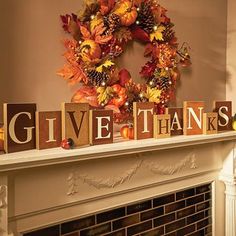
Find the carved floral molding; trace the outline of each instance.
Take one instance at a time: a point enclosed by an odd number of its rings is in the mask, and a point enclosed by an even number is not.
[[[85,183],[98,189],[105,188],[113,188],[123,184],[135,176],[138,171],[142,166],[149,170],[154,174],[165,175],[173,175],[188,167],[191,169],[197,168],[196,159],[194,152],[188,155],[180,160],[176,164],[164,165],[157,161],[156,162],[152,161],[151,162],[147,159],[143,160],[141,157],[137,158],[136,163],[127,168],[121,175],[117,176],[100,177],[87,174],[83,174],[78,168],[73,170],[69,175],[68,180],[69,189],[66,195],[73,195],[79,192],[79,181]]]
[[[6,232],[4,228],[1,227],[4,215],[3,212],[7,206],[7,186],[5,185],[1,185],[0,188],[0,235],[1,235],[5,232]]]

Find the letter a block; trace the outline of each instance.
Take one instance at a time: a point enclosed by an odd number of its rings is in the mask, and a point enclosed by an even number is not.
[[[204,106],[204,102],[192,101],[185,101],[183,111],[184,109],[184,134],[187,135],[192,135],[203,134],[203,120]]]
[[[216,134],[218,131],[218,114],[216,113],[204,113],[203,118],[203,134]]]
[[[170,118],[171,120],[170,122],[171,126],[171,130],[170,128],[171,135],[183,135],[183,108],[167,108],[166,111],[167,114],[170,114]]]
[[[15,152],[32,149],[35,149],[35,120],[36,104],[9,104],[5,103],[4,106],[4,135],[5,139],[4,144],[4,148],[6,153],[10,153]]]
[[[36,148],[39,149],[44,149],[58,147],[60,146],[62,138],[61,131],[61,111],[49,111],[45,112],[36,112]]]
[[[213,110],[218,113],[218,131],[227,131],[232,130],[232,101],[216,101],[214,104],[215,109]]]
[[[62,139],[69,138],[73,139],[75,147],[76,146],[82,146],[89,145],[89,104],[85,103],[62,103]]]
[[[90,113],[90,144],[93,145],[105,144],[112,143],[113,141],[113,111],[111,110],[91,110]]]
[[[140,102],[134,102],[133,105],[134,126],[134,139],[138,140],[140,139],[144,139],[153,138],[153,123],[154,107],[154,103],[148,102],[144,103]]]
[[[170,137],[171,134],[170,129],[171,125],[170,124],[171,116],[169,114],[165,114],[163,115],[154,115],[154,138],[163,138]]]

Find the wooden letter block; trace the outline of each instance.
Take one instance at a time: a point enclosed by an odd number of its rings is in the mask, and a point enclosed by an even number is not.
[[[134,139],[138,140],[140,139],[144,139],[153,138],[153,123],[154,107],[154,103],[150,102],[143,103],[141,102],[134,102],[133,105],[134,126]]]
[[[4,148],[6,153],[10,153],[15,152],[32,149],[35,149],[35,120],[36,104],[9,104],[5,103],[4,106]]]
[[[171,116],[169,114],[166,114],[162,115],[154,115],[154,138],[163,138],[170,137],[171,133],[170,131],[171,125]]]
[[[85,103],[62,103],[62,139],[69,138],[73,139],[75,147],[76,146],[82,146],[89,145],[89,104]]]
[[[93,145],[105,144],[112,143],[113,141],[113,111],[111,110],[91,110],[90,113],[90,144]]]
[[[51,111],[46,112],[36,112],[36,148],[39,149],[44,149],[58,147],[60,146],[62,138],[61,131],[61,111]]]
[[[204,102],[186,101],[184,103],[183,114],[184,112],[184,134],[186,135],[190,135],[203,134],[203,120],[204,106]]]
[[[203,134],[216,134],[218,131],[218,114],[216,113],[204,113],[203,118]]]
[[[167,114],[170,114],[170,116],[171,122],[170,120],[171,127],[170,129],[171,135],[183,135],[183,108],[167,108],[166,111]]]
[[[214,111],[218,113],[218,131],[223,131],[232,130],[232,101],[217,101],[213,104],[216,105],[213,107],[215,107]]]

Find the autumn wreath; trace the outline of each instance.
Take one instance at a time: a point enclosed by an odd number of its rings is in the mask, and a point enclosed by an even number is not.
[[[64,44],[67,50],[64,55],[67,62],[64,67],[57,73],[73,84],[78,83],[83,84],[73,97],[72,102],[87,102],[94,107],[101,107],[114,110],[116,123],[129,119],[132,115],[132,110],[133,102],[155,102],[158,113],[163,113],[163,109],[174,96],[174,92],[176,87],[176,82],[179,77],[178,63],[184,66],[190,65],[190,58],[186,42],[179,48],[173,27],[174,25],[166,15],[166,10],[154,0],[97,0],[86,2],[84,9],[79,15],[65,15],[61,16],[64,30],[72,35],[72,39],[64,40]],[[140,76],[146,81],[142,84],[135,83],[130,74],[125,68],[119,69],[115,60],[125,51],[128,44],[131,40],[136,40],[144,44],[144,56],[149,59],[141,69]]]

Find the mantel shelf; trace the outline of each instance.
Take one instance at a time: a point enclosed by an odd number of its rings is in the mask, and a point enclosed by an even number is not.
[[[110,157],[132,154],[136,153],[136,154],[150,151],[154,151],[182,147],[204,144],[227,141],[236,140],[236,131],[230,131],[228,132],[224,132],[212,135],[204,135],[178,136],[162,139],[157,139],[135,140],[125,141],[120,138],[116,138],[114,143],[110,144],[93,146],[78,148],[70,150],[65,150],[61,148],[56,148],[44,150],[32,150],[0,155],[0,172],[3,172],[13,170],[31,168],[40,166],[44,166],[64,163],[75,162]]]

